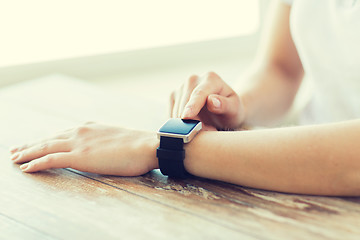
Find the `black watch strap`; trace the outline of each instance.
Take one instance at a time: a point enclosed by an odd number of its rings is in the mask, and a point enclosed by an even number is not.
[[[161,136],[160,139],[160,145],[157,149],[157,156],[159,160],[159,167],[162,174],[170,177],[179,178],[184,178],[190,175],[185,169],[184,164],[185,152],[183,148],[184,143],[182,138],[175,138],[171,137]]]

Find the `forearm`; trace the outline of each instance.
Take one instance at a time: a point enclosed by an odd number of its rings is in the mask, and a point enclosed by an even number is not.
[[[288,112],[292,105],[302,80],[302,74],[293,76],[286,73],[279,67],[275,66],[271,66],[256,71],[248,76],[244,84],[239,88],[238,92],[243,102],[245,111],[245,119],[244,123],[250,125],[267,125],[272,124],[278,121]]]
[[[254,62],[254,71],[245,78],[245,83],[240,85],[239,94],[244,102],[246,112],[245,123],[252,125],[262,125],[272,123],[282,117],[289,109],[292,104],[303,76],[304,70],[295,45],[291,35],[289,22],[290,14],[290,6],[276,0],[270,9],[263,33],[256,58]]]
[[[186,146],[185,168],[191,173],[197,176],[213,179],[256,188],[285,192],[326,195],[360,195],[359,185],[360,177],[360,151],[357,145],[360,141],[360,120],[341,123],[324,125],[238,132],[202,132],[191,143]]]

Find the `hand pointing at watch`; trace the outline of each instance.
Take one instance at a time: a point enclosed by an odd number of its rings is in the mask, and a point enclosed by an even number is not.
[[[220,129],[231,129],[238,128],[243,122],[245,118],[245,109],[243,103],[237,93],[229,86],[215,73],[210,72],[201,77],[195,75],[190,77],[178,90],[173,92],[171,96],[171,117],[189,119],[200,119],[207,127],[211,126]]]

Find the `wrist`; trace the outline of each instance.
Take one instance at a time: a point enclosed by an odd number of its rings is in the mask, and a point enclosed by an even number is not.
[[[186,153],[183,146],[192,141],[201,130],[203,124],[198,120],[189,119],[171,118],[166,121],[161,127],[157,133],[160,140],[160,146],[157,148],[156,153],[158,159],[159,165],[160,170],[163,175],[174,178],[185,178],[189,175],[185,168],[184,163],[184,158],[186,157]]]
[[[186,153],[185,155],[184,164],[186,171],[195,176],[202,177],[208,177],[209,163],[206,159],[208,158],[204,156],[204,153],[210,151],[209,146],[209,141],[212,135],[217,135],[218,132],[210,131],[201,131],[194,140],[189,143],[184,145],[184,148]]]
[[[144,154],[146,158],[146,164],[149,172],[150,171],[151,171],[159,168],[157,156],[156,158],[156,150],[159,146],[159,140],[155,132],[146,132],[143,139],[142,146],[140,149]]]

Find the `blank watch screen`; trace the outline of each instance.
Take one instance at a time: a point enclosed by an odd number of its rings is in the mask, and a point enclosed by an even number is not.
[[[169,119],[159,130],[159,132],[165,133],[169,133],[185,135],[189,134],[192,130],[200,121],[196,120],[184,120],[179,118],[175,118],[173,119]]]

